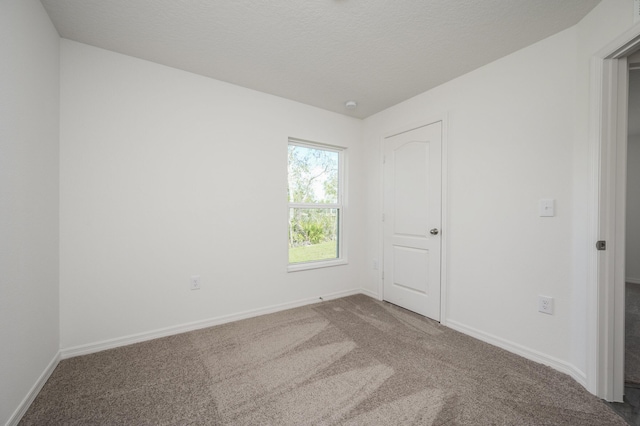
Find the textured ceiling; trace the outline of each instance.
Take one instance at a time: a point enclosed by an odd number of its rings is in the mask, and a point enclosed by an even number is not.
[[[177,68],[333,111],[364,118],[571,26],[589,12],[601,0],[247,0],[41,0],[61,37]],[[348,100],[356,100],[359,107],[354,111],[347,110],[343,103]]]

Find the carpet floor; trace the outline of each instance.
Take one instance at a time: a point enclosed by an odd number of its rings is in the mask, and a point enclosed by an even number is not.
[[[622,419],[568,376],[442,326],[438,323],[389,304],[361,295],[357,295],[61,361],[21,421],[21,425],[65,424],[70,425],[484,425],[626,425]]]
[[[625,382],[637,385],[640,385],[640,285],[636,284],[627,283],[625,297]]]

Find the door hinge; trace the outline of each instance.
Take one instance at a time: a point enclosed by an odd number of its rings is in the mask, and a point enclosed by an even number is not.
[[[602,240],[596,242],[596,249],[600,251],[606,250],[606,241]]]

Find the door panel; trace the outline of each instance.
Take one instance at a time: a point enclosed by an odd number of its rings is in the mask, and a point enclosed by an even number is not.
[[[393,246],[394,261],[393,268],[395,273],[394,276],[393,284],[399,286],[416,291],[423,294],[427,294],[428,272],[428,251],[420,249],[398,246]]]
[[[394,191],[394,231],[398,234],[417,236],[424,236],[426,221],[426,214],[428,207],[427,193],[428,181],[425,168],[420,166],[428,159],[428,145],[420,142],[409,142],[398,147],[391,157],[393,162],[395,187]]]
[[[440,320],[441,226],[441,165],[442,123],[438,122],[384,139],[384,148],[384,270],[383,299],[434,319]],[[438,230],[436,234],[431,234],[430,229]]]

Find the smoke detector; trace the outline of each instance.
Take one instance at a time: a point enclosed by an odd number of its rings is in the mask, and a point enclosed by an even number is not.
[[[357,106],[357,102],[352,100],[350,100],[345,102],[345,107],[350,110],[355,110]]]

